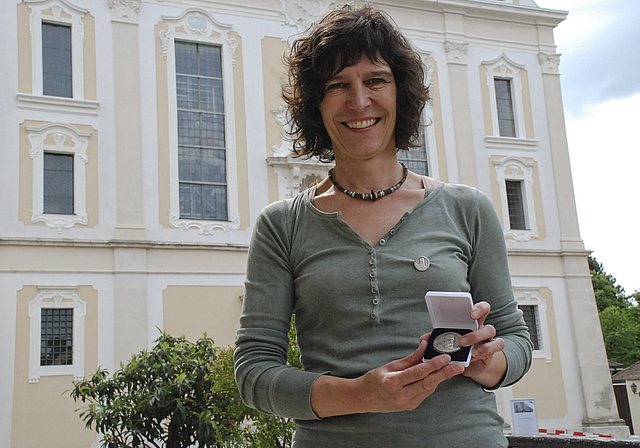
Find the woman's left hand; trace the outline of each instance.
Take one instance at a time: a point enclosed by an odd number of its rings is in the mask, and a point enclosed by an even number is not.
[[[472,379],[486,387],[494,387],[503,379],[507,366],[506,359],[502,350],[505,346],[504,340],[500,338],[495,338],[496,334],[495,328],[491,325],[484,325],[485,320],[489,314],[491,308],[489,303],[483,301],[475,304],[470,314],[471,318],[478,321],[478,329],[462,337],[459,342],[461,346],[474,346],[470,363],[462,374]]]
[[[507,362],[503,350],[505,346],[504,340],[500,338],[495,338],[496,334],[495,328],[491,325],[484,325],[485,320],[489,314],[491,308],[489,303],[483,301],[474,305],[470,314],[471,318],[478,321],[478,329],[463,336],[459,341],[460,346],[469,346],[474,345],[469,366],[466,367],[462,375],[469,377],[485,387],[491,388],[499,384],[505,375],[507,367]],[[428,335],[424,335],[421,339],[428,340]]]

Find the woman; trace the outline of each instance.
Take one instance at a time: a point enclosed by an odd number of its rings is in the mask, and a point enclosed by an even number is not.
[[[507,447],[493,395],[485,390],[512,384],[524,374],[530,365],[531,345],[525,325],[513,299],[502,231],[489,199],[473,188],[443,184],[409,171],[397,160],[396,151],[407,149],[419,132],[420,114],[427,96],[420,59],[387,17],[370,7],[347,5],[324,17],[307,36],[295,42],[289,60],[289,85],[283,92],[297,131],[294,144],[299,155],[316,156],[336,163],[328,178],[294,198],[268,205],[258,217],[249,253],[246,290],[236,350],[236,376],[244,401],[263,412],[296,419],[295,447],[452,447],[474,445],[480,447]],[[427,291],[470,291],[476,303],[470,315],[479,322],[479,329],[459,339],[462,346],[475,345],[469,367],[451,363],[446,353],[423,363],[422,359],[432,327],[423,297]],[[285,365],[291,313],[295,314],[304,372]]]

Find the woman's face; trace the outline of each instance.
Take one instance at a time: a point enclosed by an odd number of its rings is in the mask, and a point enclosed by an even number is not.
[[[393,74],[387,63],[382,59],[376,63],[372,62],[364,55],[356,64],[345,68],[328,80],[325,86],[325,96],[319,107],[325,127],[332,141],[336,161],[343,159],[369,159],[381,154],[387,156],[395,151],[396,95],[396,87]]]

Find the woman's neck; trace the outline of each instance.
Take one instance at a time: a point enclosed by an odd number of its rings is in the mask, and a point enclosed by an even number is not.
[[[403,167],[398,161],[396,155],[394,154],[383,159],[379,157],[375,159],[365,160],[347,160],[336,158],[333,173],[334,179],[344,188],[355,192],[366,193],[372,191],[379,191],[384,190],[394,185],[400,181],[403,175]]]

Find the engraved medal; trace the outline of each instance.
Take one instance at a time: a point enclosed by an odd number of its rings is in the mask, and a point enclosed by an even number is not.
[[[459,342],[461,335],[455,332],[446,332],[437,336],[433,342],[433,346],[438,352],[443,353],[454,353],[460,349]]]

